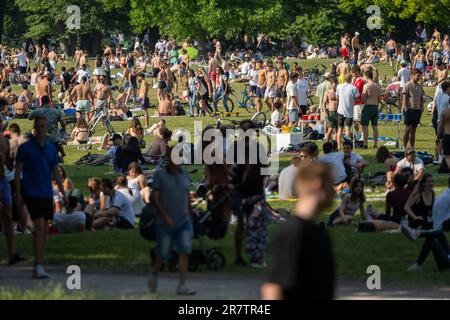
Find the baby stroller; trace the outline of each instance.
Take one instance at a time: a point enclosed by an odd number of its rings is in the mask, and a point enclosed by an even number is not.
[[[206,265],[207,269],[212,271],[223,269],[226,263],[224,255],[219,247],[206,248],[204,241],[205,237],[214,240],[219,240],[224,238],[228,230],[229,222],[229,218],[224,213],[224,209],[230,196],[225,187],[220,187],[212,192],[208,191],[205,185],[201,185],[197,188],[196,195],[197,199],[192,203],[193,211],[193,228],[194,232],[193,239],[198,240],[198,247],[192,250],[189,261],[189,271],[196,271],[202,265]],[[178,268],[178,255],[173,251],[171,260],[167,262],[167,267],[170,272],[175,272]],[[206,211],[197,207],[206,202]],[[156,254],[155,250],[151,250],[151,259],[154,260]],[[216,195],[220,195],[218,198]]]

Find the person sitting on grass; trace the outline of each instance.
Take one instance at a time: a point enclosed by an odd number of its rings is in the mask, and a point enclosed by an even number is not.
[[[133,162],[137,162],[146,163],[142,155],[138,140],[136,137],[130,137],[127,144],[122,148],[116,152],[117,165],[119,170],[122,174],[127,174],[129,164]]]
[[[353,179],[350,185],[350,192],[344,195],[340,205],[330,216],[327,226],[331,227],[335,225],[347,225],[353,223],[354,219],[354,216],[359,208],[362,218],[365,216],[365,211],[364,204],[366,200],[365,198],[364,191],[363,182],[358,179]]]
[[[148,130],[147,128],[146,134],[150,135],[154,135],[158,134],[160,128],[166,128],[166,120],[164,119],[160,119],[157,123],[153,124]]]
[[[167,156],[168,143],[171,139],[172,133],[169,129],[165,128],[160,128],[156,137],[145,153],[144,156],[145,161],[149,163],[157,163],[162,157]]]
[[[433,176],[430,174],[425,174],[419,182],[415,189],[410,196],[406,204],[404,209],[408,216],[409,220],[409,225],[413,228],[432,229],[433,223],[429,221],[432,215],[432,210],[435,199],[435,194],[433,188]]]
[[[327,163],[331,165],[333,169],[335,177],[335,186],[338,186],[338,189],[343,189],[348,182],[349,181],[344,164],[344,157],[342,153],[337,152],[337,144],[334,140],[330,142],[325,142],[323,145],[323,150],[325,154],[318,160],[321,162]]]
[[[146,176],[154,173],[150,171],[145,173],[144,172],[139,164],[135,162],[131,162],[128,168],[127,185],[131,190],[139,193],[146,204],[150,202],[150,189],[148,185]]]
[[[344,164],[350,165],[349,166],[351,170],[352,171],[346,173],[352,177],[356,174],[361,174],[364,170],[369,164],[361,155],[352,152],[353,150],[353,145],[351,141],[345,141],[343,144],[343,148]]]
[[[100,188],[103,194],[111,199],[109,208],[106,208],[96,213],[93,218],[93,227],[98,230],[103,229],[107,226],[112,226],[121,229],[130,229],[134,228],[135,221],[135,217],[131,203],[122,193],[118,192],[114,189],[112,181],[109,179],[102,179]]]
[[[159,117],[174,116],[177,114],[175,105],[176,103],[172,94],[167,94],[163,99],[159,100],[158,105],[158,111],[157,116]]]
[[[424,173],[424,165],[423,161],[419,158],[416,157],[416,153],[414,149],[409,147],[405,154],[405,158],[401,160],[397,163],[396,172],[395,170],[394,174],[398,174],[404,168],[408,167],[413,169],[414,177],[414,184],[418,182],[422,177]]]
[[[137,117],[133,117],[130,126],[127,131],[126,134],[131,135],[129,136],[137,138],[138,141],[140,146],[144,145],[145,147],[144,136],[144,130],[138,118]]]
[[[312,160],[311,152],[308,147],[305,147],[300,150],[299,155],[291,159],[291,165],[283,169],[280,173],[278,180],[278,191],[280,199],[284,200],[289,199],[297,198],[295,187],[295,179],[298,167],[303,161]]]
[[[69,144],[74,145],[78,145],[87,144],[89,141],[89,127],[86,121],[86,120],[82,117],[78,119],[77,123],[73,129],[71,133],[71,142],[69,142]]]
[[[119,172],[119,170],[117,162],[117,156],[118,150],[122,149],[122,145],[123,141],[121,135],[117,134],[113,134],[112,141],[113,145],[112,145],[104,156],[91,162],[90,165],[93,166],[99,165],[105,163],[105,161],[109,161],[111,162],[113,166],[114,172]]]
[[[406,177],[406,190],[407,188],[410,192],[414,191],[415,185],[414,177],[414,173],[413,169],[409,167],[404,167],[406,168],[401,169],[400,174]]]
[[[396,174],[393,179],[394,190],[390,192],[386,195],[386,206],[385,215],[383,216],[383,220],[393,221],[399,225],[401,221],[405,216],[405,205],[411,195],[411,191],[409,189],[405,188],[407,183],[407,177],[401,174]]]
[[[388,191],[392,191],[393,189],[392,183],[392,179],[396,170],[397,163],[399,162],[399,159],[392,155],[392,154],[388,149],[386,146],[383,146],[379,147],[376,154],[375,159],[377,163],[383,163],[384,166],[386,171],[386,188]]]
[[[73,196],[68,196],[68,202],[66,205],[66,212],[56,212],[53,217],[52,225],[58,229],[62,233],[75,233],[79,232],[81,233],[85,232],[86,228],[85,226],[86,222],[86,214],[83,212],[77,198]]]
[[[134,189],[129,187],[128,184],[127,177],[125,176],[119,176],[117,179],[117,184],[115,188],[116,191],[119,192],[125,196],[131,203],[133,210],[133,212],[135,216],[139,216],[142,212],[142,210],[145,205],[143,201],[140,193],[139,190]]]

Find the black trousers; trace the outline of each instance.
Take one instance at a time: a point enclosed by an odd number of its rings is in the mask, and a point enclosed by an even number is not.
[[[450,260],[449,256],[450,252],[450,249],[445,233],[441,231],[432,230],[434,231],[430,231],[422,232],[421,237],[425,237],[425,241],[421,249],[417,262],[419,265],[423,265],[423,264],[432,251],[438,270],[443,270],[450,269]]]

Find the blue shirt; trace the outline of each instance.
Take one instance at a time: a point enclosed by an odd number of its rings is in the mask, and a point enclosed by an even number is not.
[[[16,163],[22,163],[23,167],[22,171],[23,175],[22,194],[23,196],[32,197],[51,198],[53,197],[52,184],[52,174],[54,169],[58,164],[56,147],[47,140],[46,138],[44,146],[39,145],[35,138],[33,138],[19,146],[16,159]]]
[[[189,217],[189,194],[190,178],[187,172],[182,170],[175,174],[171,173],[165,168],[160,168],[155,173],[152,188],[160,193],[160,203],[162,208],[170,217],[173,221],[176,227],[184,223]],[[163,225],[161,218],[157,214],[156,225]]]

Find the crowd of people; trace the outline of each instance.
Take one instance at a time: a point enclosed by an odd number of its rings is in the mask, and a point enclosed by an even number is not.
[[[398,79],[402,83],[400,99],[405,125],[403,144],[404,159],[398,159],[383,146],[378,147],[378,107],[381,97],[380,79],[375,65],[377,56],[384,51],[369,46],[364,54],[357,31],[351,40],[347,34],[341,38],[341,60],[316,88],[317,106],[309,104],[310,87],[298,62],[289,64],[285,58],[265,59],[260,52],[236,51],[228,59],[219,40],[215,39],[206,66],[195,69],[188,52],[191,43],[182,44],[180,56],[176,41],[157,41],[154,54],[148,54],[138,45],[131,51],[107,48],[96,59],[92,75],[87,52],[78,48],[73,56],[75,67],[58,66],[70,57],[58,55],[56,48],[36,44],[33,58],[23,48],[18,52],[9,52],[2,46],[0,70],[2,90],[0,97],[3,114],[34,121],[33,134],[23,134],[16,123],[7,126],[1,119],[0,153],[1,225],[8,243],[9,265],[24,260],[14,247],[14,231],[33,232],[34,264],[32,276],[38,279],[50,278],[43,266],[48,233],[90,232],[107,228],[133,229],[144,208],[152,206],[156,212],[156,232],[157,252],[148,283],[152,293],[157,289],[158,277],[163,261],[171,258],[171,245],[174,240],[179,257],[180,279],[177,294],[188,295],[196,293],[186,283],[193,237],[190,174],[174,161],[170,141],[172,134],[163,118],[151,126],[149,110],[152,87],[158,106],[157,116],[167,117],[178,113],[176,94],[184,88],[192,116],[215,115],[220,101],[228,112],[227,99],[233,82],[248,82],[250,93],[255,96],[256,111],[271,110],[271,125],[293,127],[300,125],[301,115],[318,113],[324,124],[323,156],[315,143],[306,144],[271,185],[261,173],[263,163],[249,160],[250,140],[243,140],[246,148],[243,163],[205,165],[204,182],[210,193],[227,195],[222,208],[224,214],[236,216],[235,264],[265,269],[268,237],[268,224],[272,216],[265,200],[266,187],[277,190],[281,199],[299,199],[293,216],[284,225],[276,242],[270,281],[262,290],[265,298],[302,297],[308,291],[318,297],[332,297],[334,277],[331,250],[325,229],[333,226],[355,224],[360,232],[395,230],[402,231],[409,239],[426,238],[420,256],[410,269],[420,269],[430,252],[434,253],[439,269],[449,268],[448,247],[443,232],[450,230],[449,190],[436,197],[433,188],[433,177],[425,172],[423,162],[415,155],[415,136],[424,107],[424,91],[421,84],[424,65],[435,67],[437,85],[433,111],[436,134],[436,151],[450,169],[450,83],[447,79],[448,37],[434,33],[426,52],[400,49],[392,38],[386,45],[386,61],[399,61]],[[130,120],[130,126],[125,135],[114,134],[101,142],[107,152],[98,162],[109,161],[118,177],[114,180],[94,177],[88,180],[89,195],[83,195],[58,162],[57,151],[64,152],[59,142],[59,127],[64,131],[66,125],[63,114],[55,107],[59,98],[67,109],[75,107],[77,122],[70,136],[73,144],[86,144],[89,140],[89,123],[96,109],[109,108],[111,113]],[[373,130],[376,160],[385,165],[386,206],[383,212],[365,204],[363,173],[369,162],[354,151],[354,140],[362,138],[364,150],[369,148],[369,124]],[[322,276],[320,285],[298,274],[298,262],[310,254],[309,268],[320,267],[312,273]],[[317,226],[311,222],[329,209],[331,213],[328,222]],[[242,120],[240,127],[244,133],[256,126],[251,120]],[[17,98],[10,89],[13,83],[20,83],[23,91]],[[339,207],[330,210],[337,192],[341,195]],[[148,134],[156,137],[147,148],[143,137]],[[133,113],[138,106],[143,113],[143,124]],[[246,262],[243,256],[244,244],[251,261]],[[156,170],[146,170],[146,164],[157,164]],[[61,85],[60,93],[55,97],[54,88]],[[356,223],[355,214],[360,211],[361,221]],[[118,77],[110,71],[121,67]],[[286,249],[286,240],[296,244]],[[31,70],[31,59],[37,65]],[[312,240],[318,246],[311,248]]]

